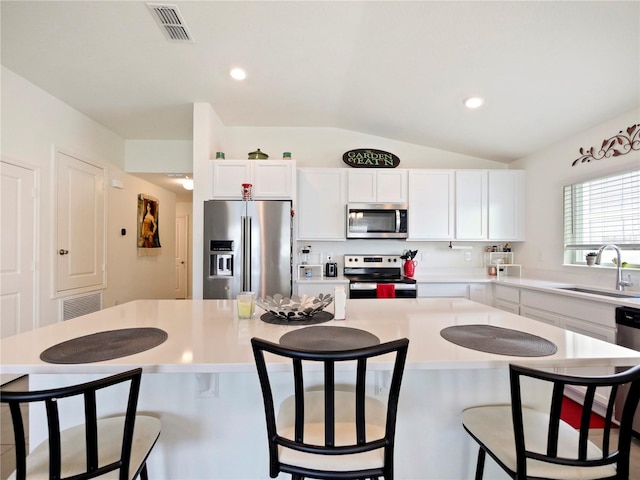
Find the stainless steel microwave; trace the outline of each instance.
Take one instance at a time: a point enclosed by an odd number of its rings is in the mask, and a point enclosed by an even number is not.
[[[408,238],[407,219],[407,204],[371,203],[347,204],[347,218],[346,235],[348,239],[377,238]]]

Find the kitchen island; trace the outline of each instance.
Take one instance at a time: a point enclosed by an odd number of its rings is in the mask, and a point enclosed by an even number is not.
[[[157,414],[162,420],[162,435],[149,460],[150,478],[176,480],[207,479],[268,479],[267,446],[263,406],[249,340],[255,336],[275,341],[296,327],[270,324],[259,320],[260,311],[253,320],[238,320],[234,300],[140,300],[121,305],[2,340],[0,346],[2,373],[29,374],[32,388],[72,383],[140,366],[144,369],[139,410]],[[508,401],[507,365],[512,362],[543,368],[582,368],[628,366],[640,363],[640,353],[461,298],[350,300],[347,306],[347,320],[326,322],[321,325],[346,326],[366,330],[384,341],[404,337],[411,339],[399,406],[396,452],[396,478],[441,480],[473,478],[477,449],[460,426],[459,413],[464,408],[473,404]],[[46,363],[39,359],[42,351],[60,342],[101,331],[134,327],[155,327],[168,332],[168,339],[159,346],[137,354],[101,362],[65,365]],[[486,353],[458,346],[440,337],[442,328],[467,324],[482,324],[513,329],[539,336],[554,343],[558,351],[552,355],[537,357],[517,357]],[[382,359],[374,366],[377,371],[370,385],[372,394],[385,387],[389,365]],[[38,419],[31,419],[31,441],[43,436]],[[485,479],[501,479],[505,476],[488,462]]]

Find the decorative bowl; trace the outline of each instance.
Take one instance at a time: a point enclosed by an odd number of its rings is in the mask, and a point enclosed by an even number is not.
[[[316,297],[305,295],[300,296],[294,295],[291,298],[282,296],[281,294],[276,294],[272,297],[267,295],[265,299],[256,299],[256,305],[277,317],[289,320],[294,320],[307,319],[324,310],[333,301],[333,297],[329,294],[320,294]]]

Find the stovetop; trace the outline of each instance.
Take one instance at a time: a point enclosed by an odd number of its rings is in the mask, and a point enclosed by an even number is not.
[[[416,283],[415,279],[406,277],[402,274],[403,262],[399,255],[344,255],[344,276],[352,282],[398,283],[404,283],[411,284]]]

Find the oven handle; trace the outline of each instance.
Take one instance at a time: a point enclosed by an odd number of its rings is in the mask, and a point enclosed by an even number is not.
[[[365,282],[351,282],[349,288],[351,290],[377,290],[377,283]],[[417,290],[416,284],[402,283],[395,283],[395,290]]]

